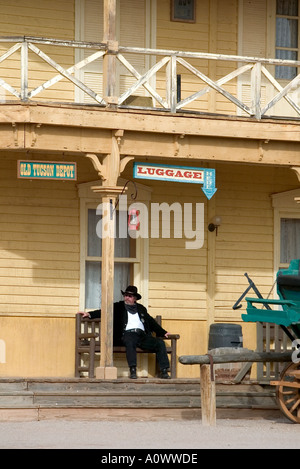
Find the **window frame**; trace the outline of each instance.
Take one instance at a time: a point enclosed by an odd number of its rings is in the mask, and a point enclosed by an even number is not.
[[[282,220],[297,220],[299,223],[300,219],[300,214],[297,214],[297,216],[290,216],[284,217],[282,214],[280,217],[280,241],[282,241],[281,236],[282,238],[282,231],[281,233],[282,227]],[[280,248],[280,268],[286,268],[289,264],[292,259],[289,260],[288,263],[285,263],[281,261],[282,256],[281,247]],[[298,235],[299,229],[299,228],[298,226],[297,233]],[[288,239],[290,243],[290,238],[288,238]],[[297,257],[293,257],[293,259],[295,258]],[[293,242],[292,245],[293,247]],[[297,245],[298,247],[298,242]]]
[[[281,251],[280,253],[281,245],[281,218],[300,219],[300,204],[296,202],[295,198],[300,197],[300,189],[294,190],[272,195],[272,202],[274,210],[274,280],[276,277],[276,275],[279,269],[286,268],[290,265],[287,263],[281,263]]]
[[[140,269],[141,255],[140,251],[141,239],[137,238],[135,241],[135,257],[114,257],[114,264],[123,264],[130,265],[130,271],[131,271],[129,284],[135,284],[135,281],[139,274]],[[86,228],[85,239],[85,247],[84,245],[85,257],[84,264],[85,266],[84,271],[85,281],[86,279],[87,267],[87,263],[94,263],[99,264],[101,270],[101,264],[104,256],[94,255],[89,255],[88,251],[89,229],[89,225],[88,221],[89,215],[89,210],[97,210],[99,203],[93,203],[87,203],[85,207],[86,217],[85,230]],[[86,296],[86,282],[85,284],[85,302],[84,306],[87,311],[92,309],[96,309],[98,307],[96,305],[92,307],[87,307],[86,304],[87,299]],[[115,298],[115,302],[121,300],[121,296],[120,298]],[[127,285],[120,286],[125,289]],[[116,211],[119,211],[119,207],[117,207]],[[101,243],[101,238],[99,238],[99,242]]]
[[[88,260],[101,262],[102,256],[88,256],[87,250],[88,230],[88,208],[96,208],[101,203],[101,199],[98,194],[92,192],[91,187],[99,184],[99,180],[87,183],[78,184],[78,191],[80,202],[80,280],[79,303],[80,311],[89,310],[85,308],[86,284],[86,261]],[[137,237],[136,242],[136,256],[133,258],[115,258],[115,262],[128,262],[133,264],[133,281],[141,293],[143,300],[143,304],[148,308],[148,287],[149,265],[149,239]],[[138,202],[142,202],[148,206],[151,198],[151,188],[140,184],[136,184],[138,192]],[[126,181],[120,178],[118,185],[124,185]],[[133,202],[128,196],[128,206]]]
[[[298,16],[281,15],[277,14],[277,2],[274,2],[273,10],[274,20],[274,57],[276,57],[277,50],[297,51],[297,60],[299,60],[300,52],[300,0],[298,0]],[[277,18],[281,18],[296,19],[298,22],[298,33],[297,48],[289,47],[277,46]],[[277,76],[276,72],[277,68],[275,66],[274,73],[274,78],[280,82],[289,82],[294,78],[282,78]],[[299,72],[299,67],[295,67],[296,71],[296,77]]]
[[[196,0],[190,0],[191,2],[191,7],[190,12],[188,8],[186,9],[185,10],[183,6],[180,10],[180,6],[178,0],[171,0],[171,21],[183,22],[190,23],[195,23],[196,21]]]

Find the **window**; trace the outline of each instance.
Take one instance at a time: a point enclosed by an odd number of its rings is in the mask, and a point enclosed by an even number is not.
[[[300,206],[296,201],[300,196],[300,189],[297,189],[272,195],[272,203],[274,210],[274,276],[280,268],[287,268],[291,260],[294,259],[300,258]]]
[[[87,208],[87,229],[86,248],[85,271],[85,309],[96,309],[100,307],[101,303],[101,272],[102,250],[102,240],[97,233],[97,226],[100,224],[102,216],[96,208]],[[131,237],[127,234],[126,238],[120,237],[119,230],[119,221],[122,216],[127,222],[127,212],[122,213],[118,209],[115,213],[116,225],[115,252],[114,275],[114,301],[118,301],[122,299],[121,290],[123,290],[130,284],[134,284],[134,266],[138,263],[137,254],[137,246],[138,240]]]
[[[280,264],[289,264],[292,259],[300,259],[300,219],[294,218],[281,218],[280,223]]]
[[[101,304],[101,273],[102,251],[102,239],[97,234],[97,226],[101,219],[101,214],[98,209],[101,199],[97,193],[93,193],[91,187],[99,183],[99,180],[77,185],[80,203],[80,302],[79,307],[81,311],[85,309],[98,309]],[[132,203],[132,199],[128,197],[126,210],[126,205],[119,204],[115,213],[116,217],[116,227],[114,275],[114,301],[119,301],[122,297],[121,292],[130,284],[136,285],[143,296],[143,304],[148,307],[148,299],[149,240],[140,236],[135,239],[131,236],[127,236],[128,210]],[[140,202],[148,207],[151,197],[152,188],[136,183],[137,195],[135,202]],[[120,178],[117,185],[123,186],[127,180]],[[122,229],[119,234],[119,225]]]
[[[298,0],[276,0],[276,58],[286,60],[298,60],[298,51],[299,47],[298,40],[298,25],[299,21],[298,12]],[[277,79],[292,80],[297,74],[297,67],[292,67],[276,66],[275,71],[275,75]]]
[[[171,0],[171,20],[174,21],[191,22],[195,22],[195,0]]]

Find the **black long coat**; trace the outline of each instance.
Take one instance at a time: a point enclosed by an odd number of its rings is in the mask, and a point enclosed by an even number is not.
[[[128,320],[128,314],[126,310],[124,301],[121,301],[114,303],[113,318],[113,345],[123,345],[122,340],[122,336],[127,324]],[[146,308],[141,304],[137,303],[137,311],[142,322],[144,326],[146,334],[150,335],[154,332],[157,337],[163,337],[167,331],[163,329],[149,313],[148,313]],[[101,318],[101,310],[97,309],[89,312],[91,318]]]

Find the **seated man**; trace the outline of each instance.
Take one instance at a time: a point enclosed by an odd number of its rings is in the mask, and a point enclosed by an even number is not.
[[[169,367],[169,361],[164,341],[158,337],[168,337],[168,332],[161,327],[148,313],[145,307],[136,301],[142,298],[135,286],[128,286],[124,293],[121,289],[124,301],[114,303],[113,336],[113,341],[114,345],[118,345],[123,342],[126,348],[126,356],[130,372],[130,378],[136,379],[137,354],[136,349],[138,347],[142,349],[155,352],[161,372],[161,378],[165,379],[169,379],[170,377],[167,371]],[[78,312],[85,317],[96,318],[101,317],[101,310],[99,309],[86,313]],[[152,336],[152,332],[156,333],[157,337]]]

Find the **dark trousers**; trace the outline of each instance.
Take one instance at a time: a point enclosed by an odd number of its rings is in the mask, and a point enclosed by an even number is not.
[[[165,344],[163,340],[152,336],[148,335],[141,331],[140,333],[134,332],[125,332],[122,338],[122,340],[126,348],[126,356],[129,367],[136,366],[137,362],[137,355],[136,348],[138,347],[144,350],[148,350],[152,352],[156,353],[156,357],[161,371],[162,370],[170,366]]]

